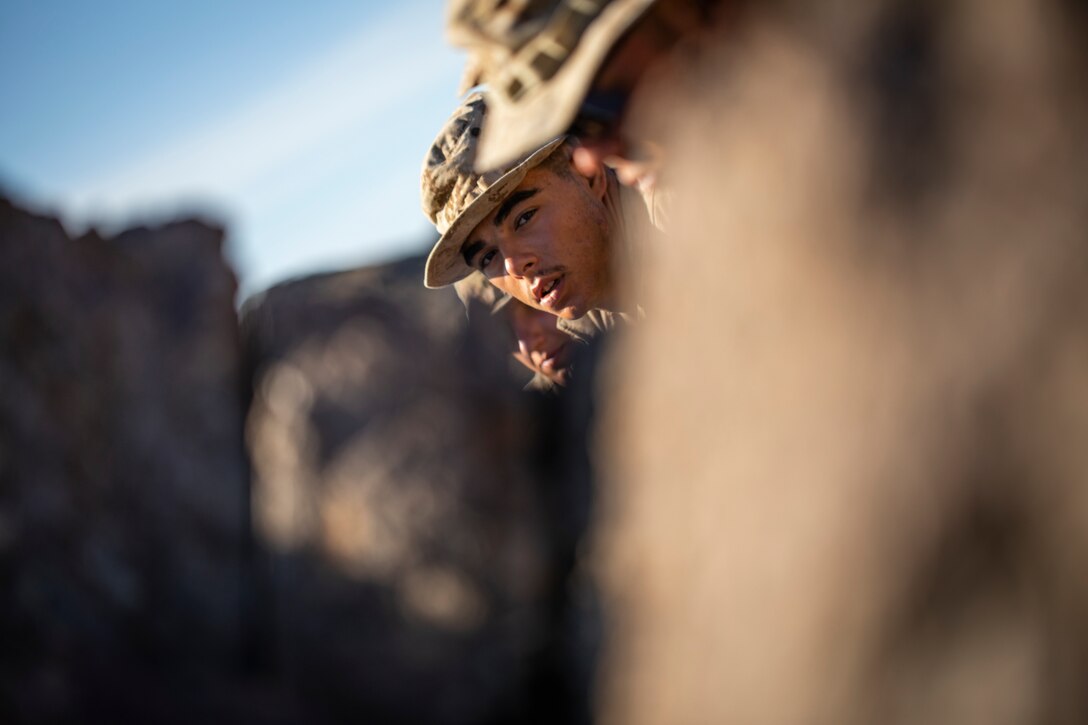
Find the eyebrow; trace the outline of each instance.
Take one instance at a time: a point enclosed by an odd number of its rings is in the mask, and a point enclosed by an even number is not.
[[[493,220],[493,225],[497,227],[501,225],[516,205],[538,193],[538,189],[535,188],[531,189],[527,189],[513,193],[501,204],[498,211]]]
[[[471,267],[473,266],[473,260],[486,245],[483,241],[478,240],[462,247],[461,252],[466,264]]]
[[[493,225],[497,227],[501,225],[516,205],[538,193],[539,189],[534,188],[519,191],[512,194],[501,204],[493,220]],[[474,258],[486,245],[481,239],[462,246],[461,252],[466,264],[472,268]]]

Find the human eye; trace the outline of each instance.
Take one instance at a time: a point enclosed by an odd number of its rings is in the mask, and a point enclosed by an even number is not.
[[[523,212],[517,216],[513,228],[518,229],[528,222],[535,214],[537,210],[536,207]]]
[[[487,269],[495,258],[497,254],[497,250],[491,250],[481,255],[478,260],[478,265],[480,270],[483,271]]]

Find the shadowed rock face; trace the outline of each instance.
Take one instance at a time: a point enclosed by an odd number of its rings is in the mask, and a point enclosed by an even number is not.
[[[540,478],[539,403],[510,375],[510,343],[502,326],[485,314],[467,315],[452,290],[428,291],[421,286],[423,259],[417,258],[380,267],[310,278],[276,287],[246,307],[243,326],[253,367],[254,397],[247,424],[247,439],[254,466],[254,529],[267,567],[263,581],[264,663],[309,702],[336,716],[366,713],[381,722],[480,723],[572,719],[568,694],[549,677],[562,574],[546,506],[554,483]]]
[[[137,703],[151,699],[139,683],[150,683],[164,701],[181,699],[173,679],[193,672],[204,679],[235,666],[239,646],[238,625],[247,469],[242,449],[241,360],[234,307],[235,279],[221,257],[222,231],[192,220],[113,236],[70,239],[57,221],[24,212],[0,200],[0,549],[0,698],[16,719],[112,717],[124,713],[156,715],[155,704],[142,711]]]
[[[673,239],[650,260],[646,323],[623,350],[602,434],[608,437],[610,531],[601,558],[616,624],[602,713],[613,723],[1065,722],[1082,720],[1087,709],[1088,595],[1088,492],[1088,149],[1084,10],[1073,3],[755,3],[674,83],[631,114],[671,145],[669,178],[675,190]]]
[[[71,240],[58,222],[0,202],[0,622],[0,720],[17,722],[480,723],[585,722],[596,629],[592,596],[567,582],[588,513],[590,483],[582,438],[561,422],[574,410],[558,397],[540,398],[520,390],[524,377],[512,375],[507,330],[481,310],[468,317],[455,295],[422,288],[422,259],[300,280],[277,287],[247,304],[239,334],[233,276],[221,257],[222,231],[196,221]]]

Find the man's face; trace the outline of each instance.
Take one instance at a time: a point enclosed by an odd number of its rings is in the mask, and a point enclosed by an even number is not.
[[[557,318],[549,313],[528,306],[512,300],[507,309],[512,328],[518,343],[518,349],[514,354],[515,358],[532,371],[539,373],[560,385],[565,385],[569,376],[569,368],[573,354],[575,342],[571,337],[557,328],[556,323]]]
[[[673,85],[679,75],[670,51],[679,38],[695,35],[703,24],[701,13],[694,3],[677,0],[659,0],[648,14],[616,43],[598,70],[584,98],[577,116],[567,132],[579,138],[582,146],[576,151],[575,164],[606,163],[614,168],[622,184],[643,188],[652,187],[664,160],[663,147],[645,134],[646,128],[632,129],[632,120],[639,115],[637,108],[643,103],[655,109],[655,87]]]
[[[567,158],[568,173],[560,173],[546,165],[529,170],[522,182],[495,211],[474,229],[462,247],[462,253],[469,266],[482,272],[496,287],[529,306],[566,319],[577,319],[589,311],[607,305],[611,295],[611,232],[608,213],[604,201],[607,190],[605,171],[600,166],[591,177],[575,171]],[[557,153],[568,153],[562,146]]]

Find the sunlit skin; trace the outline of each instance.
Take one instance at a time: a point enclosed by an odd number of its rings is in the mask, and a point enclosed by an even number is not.
[[[571,163],[569,147],[563,146],[556,153],[564,154],[571,173],[561,174],[546,164],[530,170],[522,182],[499,207],[471,232],[462,248],[462,253],[469,266],[482,272],[493,285],[526,305],[568,320],[580,318],[590,310],[609,307],[612,301],[611,256],[611,222],[606,204],[608,177],[603,166],[592,167],[588,174],[576,171]]]
[[[650,22],[642,22],[618,43],[600,69],[592,84],[591,93],[616,95],[627,100],[618,116],[605,126],[595,125],[593,133],[580,133],[576,125],[572,130],[578,137],[580,145],[574,152],[573,162],[579,170],[592,168],[601,164],[607,164],[615,169],[620,182],[628,186],[643,187],[653,184],[660,161],[660,154],[650,155],[644,151],[642,143],[633,143],[624,132],[624,113],[645,72],[665,52],[648,29]]]
[[[569,368],[576,343],[571,337],[556,327],[557,318],[549,313],[529,307],[516,301],[511,301],[507,306],[507,314],[518,343],[518,350],[513,353],[515,358],[531,371],[542,375],[558,385],[565,385],[569,378]]]
[[[663,153],[658,145],[645,140],[638,145],[638,151],[632,151],[632,146],[617,135],[606,137],[591,139],[584,145],[574,149],[573,162],[577,169],[591,169],[602,164],[612,167],[621,183],[644,191],[654,188],[658,173],[663,163]]]

